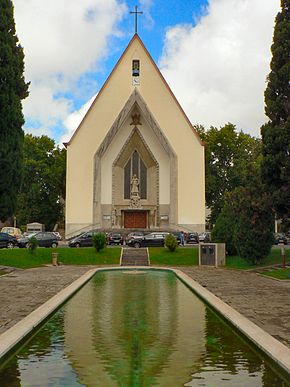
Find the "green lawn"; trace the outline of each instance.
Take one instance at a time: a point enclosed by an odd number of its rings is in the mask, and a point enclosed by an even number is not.
[[[51,258],[52,252],[58,252],[58,261],[66,265],[118,265],[120,256],[120,247],[107,248],[97,254],[94,248],[62,248],[60,247],[56,249],[46,248],[38,248],[33,256],[28,249],[0,249],[0,265],[17,267],[22,268],[28,268],[51,264]],[[198,265],[198,246],[192,247],[179,247],[175,252],[171,252],[167,249],[163,247],[159,247],[149,248],[150,260],[152,265],[178,266],[185,265],[183,266]],[[237,256],[233,256],[226,259],[226,267],[238,269],[248,269],[256,267]],[[273,248],[270,254],[259,267],[281,263],[281,253],[280,248]],[[290,249],[285,249],[287,260],[290,263]]]
[[[257,266],[252,265],[238,256],[231,256],[226,258],[226,266],[230,268],[241,269],[250,269],[255,267]],[[281,253],[281,249],[277,247],[273,247],[268,257],[265,258],[259,266],[259,267],[268,266],[274,264],[281,264],[282,262]],[[290,260],[290,249],[285,249],[286,257],[286,261],[289,262]]]
[[[283,280],[287,279],[290,280],[290,268],[284,269],[280,268],[282,269],[278,269],[261,273],[263,275],[268,276],[279,279]]]
[[[55,249],[49,248],[38,248],[34,254],[31,254],[28,249],[0,249],[0,265],[22,268],[28,268],[51,264],[52,260],[52,252],[58,252],[58,261],[65,265],[101,265],[110,264],[112,265],[119,264],[120,254],[121,248],[106,248],[98,254],[92,246],[87,248],[59,248]]]
[[[167,248],[163,247],[152,247],[154,248],[149,248],[149,252],[150,260],[151,265],[164,265],[177,266],[182,265],[186,266],[191,265],[198,265],[198,247],[193,247],[187,248],[180,247],[174,252],[170,252]]]

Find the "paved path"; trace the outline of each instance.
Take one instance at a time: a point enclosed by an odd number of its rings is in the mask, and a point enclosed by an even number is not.
[[[290,281],[282,282],[263,277],[252,272],[248,272],[224,269],[189,267],[178,267],[198,282],[280,341],[290,348]],[[17,270],[6,276],[0,276],[0,334],[2,333],[76,279],[93,267],[85,266],[61,266],[59,267],[47,267],[24,270]]]
[[[185,267],[181,269],[187,274],[235,309],[248,318],[264,330],[289,347],[290,347],[290,281],[278,281],[264,277],[254,272],[200,267],[189,268],[191,267]]]

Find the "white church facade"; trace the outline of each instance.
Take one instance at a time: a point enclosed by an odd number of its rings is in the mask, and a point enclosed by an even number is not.
[[[79,232],[94,229],[153,229],[195,231],[203,231],[205,227],[205,192],[204,145],[139,37],[135,34],[69,142],[65,144],[67,149],[66,235],[70,236]]]

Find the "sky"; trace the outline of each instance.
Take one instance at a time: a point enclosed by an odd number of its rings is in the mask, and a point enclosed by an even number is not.
[[[275,17],[280,9],[280,0],[142,0],[136,1],[110,0],[13,0],[17,36],[25,52],[25,79],[30,82],[30,96],[22,102],[25,119],[24,132],[39,136],[47,135],[55,140],[57,144],[68,141],[134,34],[134,16],[130,15],[136,4],[143,14],[138,17],[138,33],[193,125],[203,125],[207,129],[211,126],[219,127],[229,122],[235,124],[238,129],[255,136],[260,136],[260,126],[268,120],[264,113],[264,93],[267,75],[270,70],[271,50]]]

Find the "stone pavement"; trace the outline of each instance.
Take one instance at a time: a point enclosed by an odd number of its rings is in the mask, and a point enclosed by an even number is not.
[[[177,267],[216,295],[284,344],[290,347],[290,281],[282,282],[263,277],[255,273],[225,269],[219,269],[204,267]],[[58,267],[46,267],[23,270],[16,270],[5,276],[0,276],[0,334],[12,326],[73,281],[83,274],[94,266],[60,266]]]
[[[221,299],[278,340],[290,348],[290,281],[277,281],[270,278],[264,277],[254,272],[248,271],[203,267],[184,267],[180,269]]]

